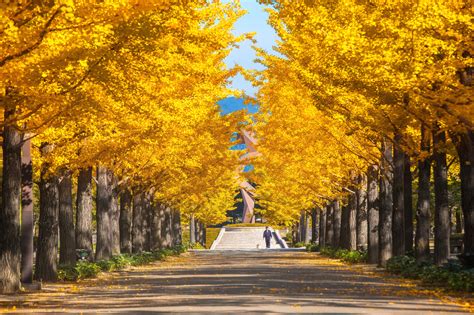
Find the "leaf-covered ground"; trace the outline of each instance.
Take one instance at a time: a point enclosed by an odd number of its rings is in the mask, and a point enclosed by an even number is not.
[[[47,284],[40,293],[25,293],[14,296],[0,296],[0,312],[41,313],[116,313],[169,312],[283,312],[290,313],[299,312],[399,314],[460,314],[469,311],[468,299],[460,300],[443,296],[435,291],[417,287],[416,283],[389,276],[371,267],[365,266],[349,266],[313,253],[270,251],[229,252],[201,251],[188,253],[146,266],[103,275],[98,279],[73,283]]]

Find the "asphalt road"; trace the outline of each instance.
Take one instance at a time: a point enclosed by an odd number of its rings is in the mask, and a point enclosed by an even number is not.
[[[164,312],[203,313],[240,313],[244,312],[261,313],[385,314],[464,314],[464,310],[457,306],[440,300],[410,283],[396,278],[387,277],[367,269],[356,270],[313,253],[272,251],[204,251],[193,252],[145,267],[109,274],[97,280],[85,281],[78,284],[60,284],[46,285],[43,292],[13,296],[0,296],[0,310],[18,313],[93,313],[140,314]]]

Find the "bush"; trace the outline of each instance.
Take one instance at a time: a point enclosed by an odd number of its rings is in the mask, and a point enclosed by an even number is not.
[[[76,281],[79,277],[78,271],[76,270],[77,266],[61,265],[58,269],[58,279],[64,281]]]
[[[353,264],[354,263],[359,263],[366,262],[367,260],[367,253],[362,251],[353,251],[345,249],[341,249],[329,247],[324,247],[320,249],[320,251],[321,255],[336,259],[339,259],[345,262]]]
[[[307,246],[306,245],[306,243],[302,242],[298,242],[293,245],[295,248],[299,248]]]
[[[96,262],[82,261],[78,261],[75,266],[60,266],[58,270],[58,279],[65,281],[76,281],[81,279],[92,278],[96,277],[101,272],[107,272],[121,270],[129,266],[137,266],[147,264],[151,262],[161,260],[167,256],[178,255],[186,251],[186,247],[184,245],[180,245],[172,249],[165,249],[153,252],[146,252],[130,255],[117,255],[108,260],[104,260]]]
[[[81,261],[76,264],[75,270],[76,269],[78,276],[77,280],[78,279],[94,278],[95,277],[100,273],[102,269],[101,268],[98,264],[85,261]]]
[[[309,252],[316,252],[320,251],[320,246],[316,244],[312,243],[306,245],[306,250]]]
[[[389,272],[400,275],[407,278],[420,279],[423,284],[440,287],[444,287],[455,291],[474,292],[474,269],[463,269],[462,265],[456,262],[451,262],[442,266],[437,266],[433,264],[425,262],[417,262],[413,257],[403,256],[397,256],[388,260],[386,268]]]

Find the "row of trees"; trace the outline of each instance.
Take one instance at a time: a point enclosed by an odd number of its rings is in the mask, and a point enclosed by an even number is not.
[[[60,262],[73,262],[76,248],[91,250],[92,234],[95,223],[97,235],[96,259],[105,259],[116,253],[153,249],[179,242],[179,212],[187,218],[192,214],[204,222],[224,221],[226,210],[232,207],[239,161],[236,152],[228,150],[230,140],[239,120],[239,114],[222,116],[216,102],[232,93],[226,86],[237,69],[228,69],[223,61],[232,49],[248,35],[236,36],[231,33],[234,22],[244,13],[237,4],[188,0],[182,1],[64,1],[13,1],[0,4],[0,93],[2,117],[2,201],[0,219],[0,292],[16,292],[20,286],[20,260],[31,265],[33,246],[33,189],[39,185],[39,220],[36,268],[36,278],[46,280],[55,280],[58,240],[58,223],[60,227],[59,244]]]
[[[261,61],[267,70],[249,74],[260,89],[257,96],[262,113],[256,127],[261,141],[257,149],[263,154],[256,162],[255,181],[259,183],[257,193],[267,216],[293,224],[299,220],[304,225],[307,220],[300,215],[300,210],[320,209],[322,243],[353,249],[367,245],[371,262],[383,265],[390,257],[414,251],[418,260],[428,260],[430,253],[430,227],[434,225],[434,262],[441,264],[447,261],[450,253],[449,243],[453,194],[452,184],[460,184],[461,199],[453,207],[461,208],[464,236],[464,255],[472,255],[474,251],[474,116],[472,77],[473,73],[472,8],[471,1],[357,1],[353,0],[331,1],[260,1],[271,5],[270,20],[281,40],[276,48],[280,55],[275,56],[259,51]]]

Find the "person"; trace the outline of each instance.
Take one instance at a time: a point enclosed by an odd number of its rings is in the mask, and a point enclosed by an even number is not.
[[[273,236],[271,230],[270,232],[268,225],[265,229],[264,233],[263,234],[263,238],[265,239],[266,247],[266,248],[270,248],[271,240]]]

